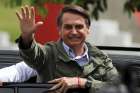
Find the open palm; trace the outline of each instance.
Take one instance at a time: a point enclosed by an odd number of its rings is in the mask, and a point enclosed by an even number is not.
[[[32,36],[32,35],[36,30],[38,27],[39,26],[43,24],[44,23],[40,21],[36,23],[35,22],[35,11],[33,7],[30,7],[26,5],[27,6],[25,6],[21,8],[21,12],[16,12],[16,14],[20,22],[21,34],[26,37],[28,37]]]

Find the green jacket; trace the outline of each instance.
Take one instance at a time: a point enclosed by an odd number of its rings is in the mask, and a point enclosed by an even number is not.
[[[74,61],[69,58],[66,52],[63,47],[62,42],[61,40],[57,42],[50,42],[48,43],[44,46],[42,46],[33,41],[31,47],[28,49],[22,49],[20,44],[19,42],[20,53],[22,57],[28,65],[32,67],[37,70],[39,77],[39,82],[43,82],[44,83],[50,80],[61,77],[75,77],[77,76],[89,79],[89,80],[93,81],[92,86],[92,87],[90,90],[91,93],[95,93],[95,91],[99,89],[103,86],[110,83],[115,78],[118,76],[117,70],[113,67],[111,59],[107,56],[101,51],[97,48],[92,46],[88,43],[86,43],[88,47],[89,60],[89,64],[85,65],[86,66],[81,67]]]

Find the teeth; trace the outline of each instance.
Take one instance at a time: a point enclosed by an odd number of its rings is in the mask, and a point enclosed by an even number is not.
[[[78,37],[74,36],[70,36],[70,38],[81,38],[77,36]]]
[[[77,39],[76,40],[80,38],[75,37],[73,38],[69,38],[71,39],[75,39],[73,40]]]
[[[71,40],[79,40],[79,38],[71,38]]]

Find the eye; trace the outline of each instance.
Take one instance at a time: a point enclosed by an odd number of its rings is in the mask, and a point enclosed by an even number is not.
[[[75,25],[75,28],[79,30],[84,28],[84,25],[78,24],[79,25]]]
[[[64,29],[69,30],[70,30],[74,27],[73,26],[69,24],[65,24],[64,27]]]

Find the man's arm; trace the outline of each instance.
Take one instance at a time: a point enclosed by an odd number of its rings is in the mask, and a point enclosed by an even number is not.
[[[32,77],[37,75],[37,72],[33,69],[31,68],[22,61],[22,62],[16,64],[11,66],[0,69],[0,81],[3,82],[23,82],[31,78]]]
[[[105,73],[101,79],[99,80],[98,78],[98,80],[93,77],[92,73],[87,77],[83,78],[77,77],[63,77],[59,78],[49,81],[49,83],[57,83],[50,89],[53,90],[60,91],[64,93],[69,89],[74,88],[84,88],[89,90],[89,93],[93,93],[96,92],[106,86],[115,84],[115,82],[119,82],[119,75],[116,69],[112,64],[112,61],[108,58],[106,58],[105,63],[106,63],[104,67],[99,69],[98,71],[100,71],[100,73]],[[98,73],[93,73],[96,74]]]
[[[119,76],[115,68],[112,69],[112,70],[105,72],[109,75],[105,76],[106,80],[97,80],[95,79],[91,76],[88,77],[88,80],[92,82],[90,89],[91,93],[94,91],[98,91],[98,90],[103,88],[104,87],[110,85],[114,85],[117,81],[119,84],[120,79],[119,81]]]
[[[34,7],[30,7],[26,5],[27,6],[22,7],[21,10],[22,11],[17,11],[16,14],[19,20],[21,32],[20,38],[17,41],[19,45],[20,50],[18,51],[22,51],[20,53],[25,61],[28,63],[29,63],[28,61],[30,61],[31,64],[29,64],[30,66],[34,68],[35,65],[36,65],[38,68],[38,64],[35,64],[36,63],[41,60],[44,59],[42,55],[43,55],[44,52],[42,50],[42,46],[41,48],[39,44],[39,48],[38,45],[34,40],[34,34],[38,27],[44,23],[42,21],[36,22],[35,21],[35,12]],[[32,65],[33,63],[34,65],[33,67]],[[30,59],[29,57],[30,55]],[[26,54],[28,55],[25,55]],[[39,55],[36,55],[37,54]],[[33,60],[30,60],[31,59]]]
[[[117,81],[119,84],[120,80],[119,81],[120,77],[120,76],[116,68],[113,66],[112,61],[107,55],[103,53],[100,57],[103,62],[102,66],[98,68],[98,69],[97,73],[94,73],[90,75],[88,76],[88,80],[92,81],[91,88],[90,89],[90,93],[94,92],[95,91],[99,91],[97,90],[102,89],[102,87],[115,84]],[[102,74],[102,78],[98,79],[96,79],[92,76],[95,76],[93,74]]]

